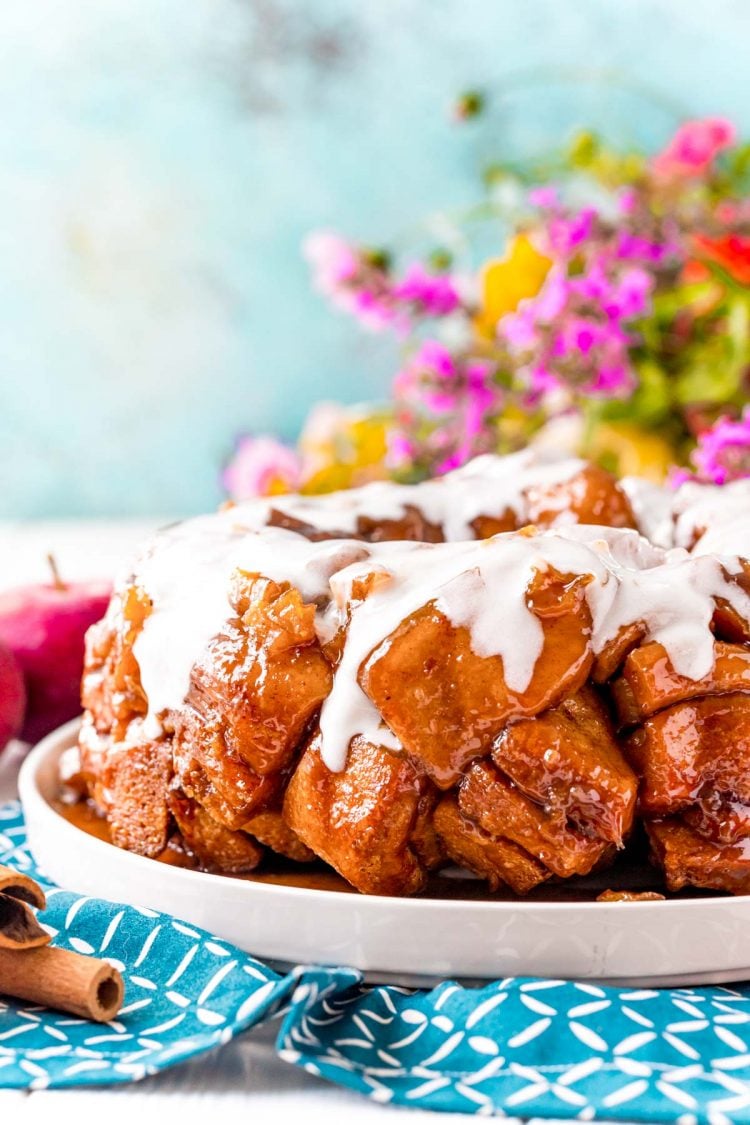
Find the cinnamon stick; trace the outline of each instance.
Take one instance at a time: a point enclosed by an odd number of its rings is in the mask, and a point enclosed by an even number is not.
[[[49,945],[51,937],[38,922],[32,908],[45,909],[46,898],[40,886],[27,875],[0,865],[0,993],[81,1016],[99,1022],[106,1022],[114,1018],[122,1005],[124,990],[121,974],[107,962]]]
[[[0,949],[0,993],[83,1017],[98,1022],[108,1022],[114,1018],[123,1004],[124,986],[120,973],[107,962],[53,946],[18,950]]]
[[[6,866],[0,865],[0,892],[15,898],[25,901],[39,909],[44,909],[46,905],[46,898],[39,884],[29,876]]]
[[[42,909],[46,906],[46,898],[39,885],[28,876],[5,866],[0,866],[0,949],[24,949],[42,946],[50,943],[51,937],[38,922],[31,908]]]
[[[42,928],[30,907],[24,902],[4,894],[0,894],[0,950],[21,950],[44,946],[50,943],[52,937]]]

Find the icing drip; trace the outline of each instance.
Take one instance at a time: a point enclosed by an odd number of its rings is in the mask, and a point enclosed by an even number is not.
[[[674,492],[670,487],[635,477],[625,477],[620,480],[620,486],[627,496],[641,532],[651,543],[664,548],[673,545],[673,506]]]
[[[535,484],[552,484],[569,480],[585,464],[577,459],[551,460],[529,450],[506,457],[487,455],[438,480],[411,486],[379,482],[341,493],[317,497],[293,495],[251,501],[165,529],[148,544],[118,588],[137,582],[149,596],[154,607],[133,648],[149,704],[151,734],[159,733],[154,717],[161,711],[181,706],[188,688],[191,667],[228,618],[227,592],[232,571],[238,567],[294,584],[308,601],[328,598],[328,577],[353,559],[373,552],[363,544],[339,540],[311,544],[295,533],[267,526],[273,509],[325,532],[355,533],[359,515],[374,519],[400,519],[410,505],[418,507],[428,521],[441,527],[447,539],[465,540],[472,537],[471,523],[478,515],[510,509],[524,520],[525,490]],[[321,640],[328,640],[335,626],[330,614],[318,613],[317,626]],[[116,597],[109,610],[115,613]]]
[[[432,600],[454,626],[464,626],[470,631],[472,648],[480,657],[501,656],[505,681],[513,693],[527,690],[544,642],[540,622],[527,607],[525,593],[536,572],[552,568],[562,574],[592,575],[585,594],[592,617],[591,647],[597,654],[627,625],[642,621],[648,638],[663,644],[677,673],[697,680],[709,672],[713,664],[713,638],[710,628],[715,596],[725,597],[744,617],[750,613],[750,599],[735,585],[728,582],[718,560],[692,557],[682,550],[664,552],[648,543],[637,532],[580,525],[529,536],[509,533],[481,542],[424,546],[389,544],[377,549],[377,567],[387,576],[362,603],[353,605],[343,657],[321,714],[322,756],[331,770],[343,769],[350,740],[357,733],[384,744],[380,716],[357,683],[361,664],[403,620]],[[354,584],[373,572],[373,559],[357,562],[331,578],[336,604],[347,606]]]
[[[180,707],[188,691],[191,669],[212,638],[218,634],[232,612],[227,599],[231,574],[238,568],[294,584],[307,602],[328,601],[330,576],[363,553],[365,547],[357,541],[328,540],[314,544],[291,532],[272,528],[252,532],[237,523],[232,509],[217,516],[200,517],[162,532],[136,563],[134,580],[152,600],[153,608],[132,648],[141,672],[141,681],[149,703],[149,715],[152,719],[164,710]]]
[[[738,553],[750,555],[750,481],[724,487],[686,485],[676,492],[630,479],[622,484],[655,545],[633,531],[564,524],[533,536],[508,533],[483,542],[469,539],[474,518],[510,508],[523,520],[526,489],[536,483],[549,485],[572,478],[584,464],[573,459],[549,463],[528,451],[508,458],[483,457],[439,481],[413,486],[377,484],[329,497],[285,497],[248,503],[166,529],[145,548],[119,589],[135,583],[151,598],[153,608],[133,646],[149,706],[148,731],[157,734],[159,714],[182,706],[189,687],[191,669],[231,615],[228,597],[231,576],[236,567],[297,586],[306,601],[315,603],[317,636],[326,641],[348,618],[348,632],[333,688],[321,711],[322,753],[330,769],[343,768],[350,739],[357,733],[385,746],[399,745],[357,683],[361,664],[407,616],[432,601],[455,626],[466,627],[477,655],[502,657],[506,682],[512,691],[522,692],[529,686],[544,638],[539,621],[527,607],[525,592],[536,571],[552,568],[561,573],[593,576],[585,591],[592,618],[591,647],[600,653],[624,626],[642,621],[648,637],[663,643],[677,672],[695,680],[710,671],[713,659],[711,624],[715,597],[725,598],[744,618],[750,618],[750,600],[728,576],[739,571]],[[398,519],[411,504],[442,529],[449,542],[429,545],[406,542],[368,544],[345,538],[314,543],[293,532],[266,526],[273,507],[322,530],[356,531],[359,514],[372,519]],[[364,601],[352,601],[352,585],[375,572],[380,578]],[[708,527],[691,555],[686,549]],[[118,613],[116,596],[109,611],[112,620]]]
[[[690,483],[684,485],[673,494],[674,528],[674,543],[692,549],[694,554],[721,554],[750,556],[750,480],[744,479],[720,487]]]

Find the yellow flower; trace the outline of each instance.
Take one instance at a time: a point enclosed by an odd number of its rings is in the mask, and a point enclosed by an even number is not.
[[[305,478],[301,489],[304,493],[313,494],[351,487],[387,476],[384,463],[387,449],[386,439],[388,415],[376,407],[342,407],[336,404],[324,403],[315,407],[304,426],[299,445],[305,461]]]
[[[664,480],[670,468],[677,461],[676,453],[671,443],[655,432],[645,430],[634,424],[625,422],[599,423],[584,451],[587,456],[603,463],[621,476],[634,475],[659,483]]]
[[[551,260],[536,249],[527,235],[520,234],[511,240],[506,258],[492,259],[485,263],[481,273],[481,307],[475,322],[478,331],[485,336],[494,335],[498,320],[507,313],[515,311],[521,301],[534,296],[539,292],[552,264]]]
[[[289,494],[292,489],[289,481],[279,476],[273,476],[268,481],[263,495],[269,497],[284,495]]]

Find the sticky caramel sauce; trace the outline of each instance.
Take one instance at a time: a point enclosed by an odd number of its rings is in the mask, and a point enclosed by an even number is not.
[[[427,887],[420,897],[472,901],[519,901],[593,902],[605,895],[604,902],[615,897],[627,901],[656,897],[672,898],[699,897],[717,893],[693,890],[675,895],[665,891],[659,872],[648,864],[642,851],[637,847],[623,854],[614,866],[603,872],[580,878],[543,884],[522,899],[506,888],[492,893],[484,881],[467,876],[456,869],[432,876]],[[235,877],[251,882],[349,894],[359,893],[331,868],[319,860],[309,864],[300,864],[269,853],[258,870]],[[89,801],[69,802],[57,800],[52,805],[64,819],[77,828],[107,843],[111,843],[110,831],[106,821]],[[155,861],[174,866],[199,871],[198,865],[177,840],[173,840]]]
[[[276,856],[265,860],[261,869],[234,877],[253,882],[300,887],[317,890],[357,893],[348,883],[329,867],[320,862],[304,865]],[[93,804],[88,801],[69,802],[58,800],[53,803],[53,807],[65,820],[80,830],[111,844],[111,835],[106,819],[99,814]],[[201,870],[194,859],[181,845],[178,840],[172,840],[155,861],[192,870]]]

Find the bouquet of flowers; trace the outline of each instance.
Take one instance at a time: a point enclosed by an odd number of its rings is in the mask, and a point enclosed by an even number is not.
[[[242,436],[223,477],[228,492],[236,498],[288,490],[325,491],[384,477],[409,481],[439,475],[486,451],[510,451],[531,442],[579,453],[621,473],[723,481],[750,473],[750,146],[738,144],[730,121],[714,118],[684,123],[657,156],[612,151],[591,133],[579,134],[567,151],[541,168],[491,167],[485,178],[485,195],[476,212],[490,219],[494,252],[473,263],[467,255],[435,244],[420,259],[402,262],[392,252],[355,244],[330,231],[311,234],[304,247],[316,288],[367,331],[391,333],[398,346],[390,403],[353,410],[326,404],[314,410],[295,449],[267,436]],[[481,101],[467,97],[461,103],[464,113],[477,111]]]

